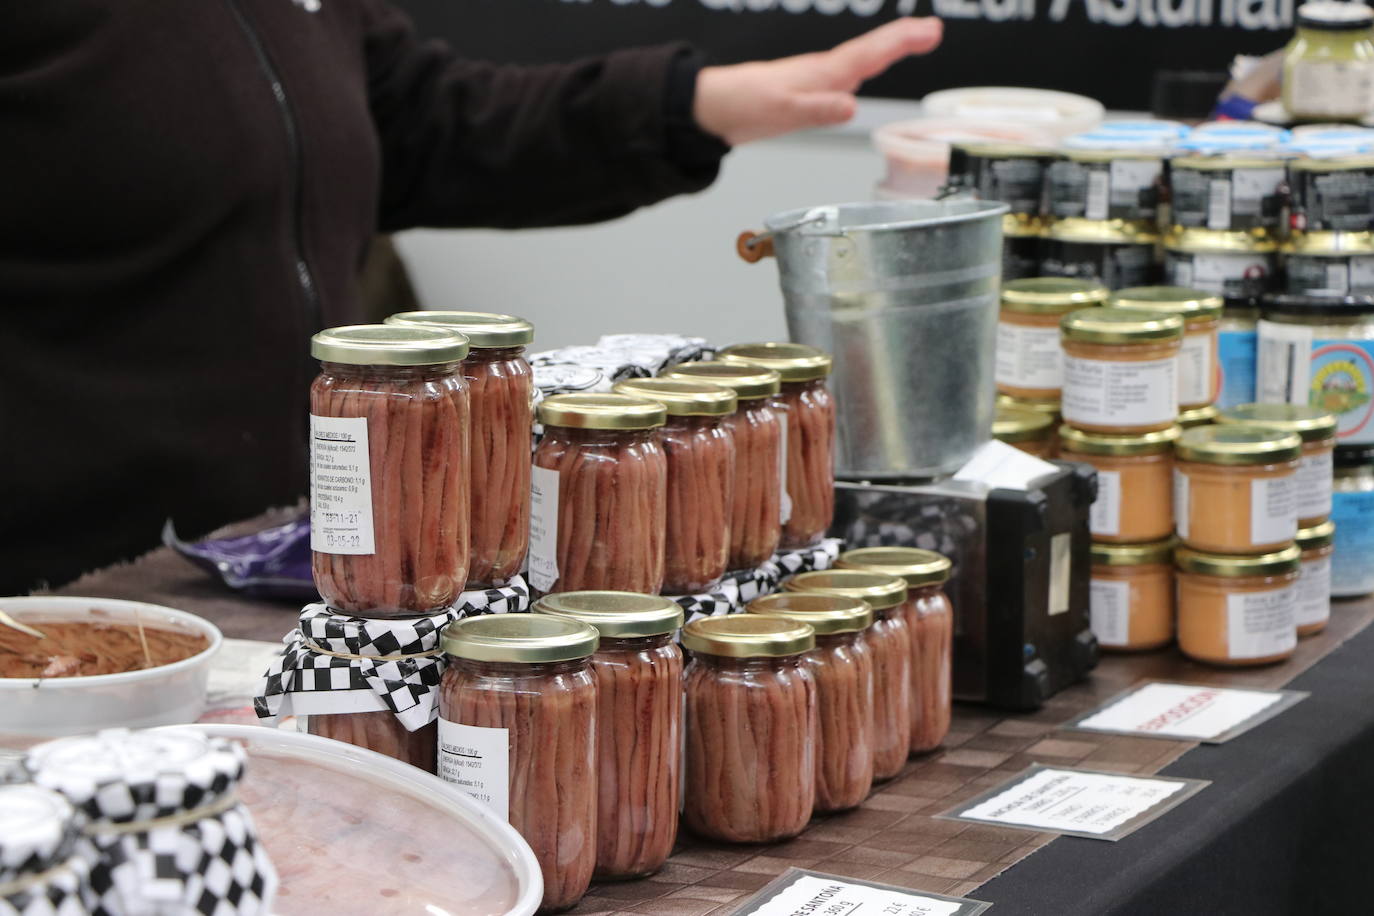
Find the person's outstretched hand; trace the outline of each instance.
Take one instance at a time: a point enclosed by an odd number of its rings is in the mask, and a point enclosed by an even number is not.
[[[910,55],[927,53],[938,45],[942,36],[942,22],[935,18],[899,18],[826,51],[766,61],[703,68],[698,76],[693,112],[699,127],[733,146],[798,130],[842,123],[852,118],[856,105],[855,92],[864,81],[880,74],[894,63]]]

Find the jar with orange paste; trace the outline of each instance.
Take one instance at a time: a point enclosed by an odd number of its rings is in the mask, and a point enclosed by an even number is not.
[[[1224,303],[1220,296],[1191,288],[1170,286],[1151,286],[1122,289],[1111,294],[1107,305],[1117,308],[1154,311],[1178,315],[1184,322],[1184,334],[1178,358],[1179,405],[1184,410],[1213,404],[1218,394],[1219,330]]]
[[[1177,361],[1184,330],[1183,319],[1176,315],[1132,309],[1094,308],[1070,313],[1061,322],[1061,337],[1064,350],[1064,383],[1061,406],[1064,421],[1077,428],[1097,432],[1123,434],[1162,430],[1174,425],[1178,414]]]
[[[1199,407],[1183,410],[1179,414],[1177,422],[1180,427],[1185,430],[1218,422],[1219,412],[1218,408],[1212,405],[1206,405]]]
[[[1091,547],[1090,603],[1090,625],[1100,647],[1110,651],[1141,651],[1161,648],[1173,641],[1175,625],[1173,550],[1176,542],[1170,538],[1144,544],[1110,544],[1094,542]]]
[[[1297,434],[1257,426],[1217,425],[1188,429],[1178,440],[1175,453],[1174,506],[1178,536],[1187,547],[1216,553],[1247,554],[1269,553],[1290,544],[1298,531],[1296,477],[1302,446]]]
[[[1338,422],[1332,414],[1312,406],[1271,403],[1255,403],[1234,406],[1221,412],[1218,422],[1225,424],[1240,424],[1265,427],[1297,434],[1302,441],[1302,454],[1295,482],[1299,528],[1308,528],[1319,524],[1331,515],[1334,468],[1333,462]]]
[[[1107,297],[1109,289],[1095,281],[1063,277],[1035,277],[1009,281],[1002,287],[996,346],[995,379],[998,392],[1019,398],[1038,399],[1058,398],[1062,385],[1062,353],[1059,329],[1059,320],[1068,313],[1101,304]]]
[[[1029,454],[1043,458],[1054,457],[1054,415],[1038,411],[999,405],[996,409],[992,429],[992,437]]]
[[[1301,559],[1299,548],[1291,544],[1275,552],[1245,556],[1207,553],[1184,547],[1176,550],[1178,618],[1178,643],[1184,654],[1198,661],[1225,666],[1261,665],[1281,661],[1293,655],[1297,640],[1295,606]]]
[[[1062,420],[1060,413],[1061,404],[1059,398],[1047,399],[1022,399],[1000,394],[996,398],[996,407],[999,411],[1003,408],[1031,411],[1049,417],[1049,430],[1057,430]],[[1048,452],[1042,457],[1051,458],[1058,457],[1058,436],[1050,435],[1048,443]]]
[[[1333,521],[1325,521],[1317,525],[1300,529],[1297,534],[1296,543],[1301,553],[1301,568],[1295,605],[1295,620],[1299,637],[1320,633],[1329,623],[1331,603],[1331,557],[1335,551],[1334,540],[1336,527]]]
[[[1096,541],[1130,543],[1156,541],[1170,536],[1174,529],[1172,498],[1173,476],[1173,447],[1181,432],[1177,426],[1154,432],[1130,435],[1111,435],[1081,431],[1066,425],[1060,428],[1060,456],[1065,460],[1090,464],[1097,470],[1098,490],[1089,514],[1090,530]]]

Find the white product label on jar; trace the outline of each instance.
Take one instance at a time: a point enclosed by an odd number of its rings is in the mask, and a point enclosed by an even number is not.
[[[1173,509],[1177,534],[1181,538],[1185,539],[1189,536],[1190,492],[1190,483],[1188,478],[1181,470],[1175,469],[1173,480]]]
[[[1351,256],[1348,261],[1348,288],[1365,290],[1374,287],[1374,256]]]
[[[1322,452],[1304,456],[1301,460],[1295,479],[1297,494],[1297,515],[1299,519],[1325,518],[1330,515],[1332,507],[1333,467],[1333,451],[1328,449]]]
[[[1118,207],[1124,207],[1134,211],[1141,208],[1142,193],[1152,187],[1162,172],[1162,159],[1123,159],[1112,161],[1110,165],[1111,197],[1111,205]],[[1145,208],[1152,212],[1153,206]]]
[[[1216,371],[1213,358],[1216,341],[1215,331],[1204,334],[1192,334],[1184,337],[1179,354],[1179,404],[1185,405],[1210,404],[1213,400],[1213,388]]]
[[[1208,184],[1208,197],[1207,228],[1215,230],[1227,230],[1231,228],[1232,191],[1231,181],[1226,178],[1210,180]]]
[[[486,807],[504,821],[509,821],[509,729],[462,725],[439,717],[437,775]]]
[[[1107,172],[1100,170],[1088,170],[1087,196],[1084,215],[1086,219],[1102,220],[1108,217],[1110,198],[1110,179]]]
[[[1261,403],[1309,404],[1311,356],[1313,336],[1311,330],[1303,326],[1260,320],[1258,324],[1257,381],[1257,398]]]
[[[780,430],[779,445],[779,473],[778,477],[780,488],[780,523],[785,525],[791,518],[793,507],[787,484],[788,470],[789,422],[787,414],[779,410],[778,417]]]
[[[528,552],[529,581],[534,588],[542,592],[547,592],[552,589],[558,578],[557,551],[560,477],[556,470],[536,466],[531,469],[530,536]]]
[[[1296,645],[1295,601],[1297,594],[1293,586],[1259,592],[1241,592],[1227,596],[1227,652],[1230,659],[1261,658],[1280,655],[1291,651]]]
[[[316,552],[343,555],[369,555],[375,553],[368,423],[366,418],[342,418],[312,415],[310,419],[310,467],[311,549]]]
[[[1037,389],[1059,389],[1062,384],[1062,351],[1059,327],[1030,327],[999,321],[998,326],[995,368],[996,384],[1007,387]]]
[[[1342,61],[1318,61],[1300,60],[1294,62],[1286,75],[1288,95],[1286,100],[1294,111],[1306,118],[1319,117],[1346,118],[1369,112],[1374,106],[1374,65],[1364,60]]]
[[[1062,415],[1067,423],[1126,427],[1155,425],[1170,422],[1178,415],[1177,361],[1174,357],[1144,361],[1124,361],[1085,359],[1065,354]]]
[[[1296,586],[1297,592],[1295,611],[1295,621],[1298,626],[1302,626],[1324,623],[1329,619],[1331,590],[1331,560],[1328,555],[1319,558],[1302,561],[1299,581]]]
[[[1069,609],[1072,578],[1072,535],[1069,531],[1054,535],[1051,539],[1050,566],[1049,574],[1050,584],[1047,609],[1050,616],[1066,613]]]
[[[1115,536],[1120,534],[1121,500],[1121,472],[1102,470],[1097,470],[1098,485],[1097,496],[1090,508],[1089,516],[1090,530],[1094,536]]]
[[[1215,294],[1229,294],[1248,283],[1258,283],[1273,272],[1273,255],[1265,253],[1178,253],[1171,251],[1166,260],[1166,280],[1170,285],[1186,286]]]
[[[1092,578],[1090,582],[1090,628],[1102,646],[1126,646],[1129,641],[1130,583],[1126,581]]]
[[[1297,499],[1294,474],[1278,478],[1260,478],[1251,481],[1251,528],[1250,535],[1252,545],[1270,544],[1293,540],[1297,531]]]

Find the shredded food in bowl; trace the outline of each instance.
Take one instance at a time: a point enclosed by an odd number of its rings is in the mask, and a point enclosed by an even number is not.
[[[172,664],[200,653],[210,645],[202,634],[147,625],[116,623],[104,621],[49,621],[26,617],[22,622],[43,632],[46,637],[41,640],[5,625],[0,625],[0,678],[56,678],[124,673]],[[91,609],[92,616],[103,614],[97,609]]]

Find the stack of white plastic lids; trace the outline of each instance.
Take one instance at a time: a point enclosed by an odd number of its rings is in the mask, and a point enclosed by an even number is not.
[[[74,854],[77,837],[76,812],[70,803],[59,794],[39,786],[19,784],[0,787],[0,911],[28,916],[49,916],[54,913],[75,916],[87,913],[90,907],[89,864],[85,858]]]

